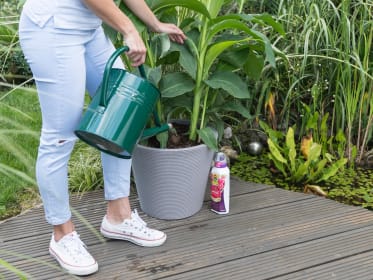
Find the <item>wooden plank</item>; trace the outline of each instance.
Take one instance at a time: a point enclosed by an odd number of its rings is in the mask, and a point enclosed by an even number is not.
[[[355,256],[367,261],[372,244],[364,247],[364,242],[371,243],[369,233],[373,228],[373,213],[360,208],[343,205],[327,199],[282,190],[267,186],[252,184],[237,180],[232,183],[231,214],[220,216],[208,210],[209,201],[208,197],[201,211],[190,218],[173,221],[164,221],[148,217],[144,218],[152,226],[166,231],[168,239],[164,246],[153,248],[141,248],[128,242],[100,239],[80,221],[77,221],[77,229],[100,265],[100,271],[84,279],[219,279],[228,277],[234,279],[271,279],[275,277],[283,279],[310,279],[300,277],[306,275],[321,279],[337,268],[349,264],[348,259],[357,267],[358,263]],[[51,228],[44,221],[42,210],[34,211],[0,224],[0,257],[9,261],[18,268],[28,273],[35,279],[73,279],[62,272],[48,254],[48,246]],[[102,191],[87,194],[80,199],[72,197],[72,205],[97,231],[105,210]],[[9,279],[19,279],[13,274],[0,267],[0,278]],[[363,267],[360,275],[368,275],[372,270]],[[131,197],[131,204],[138,208],[137,197]],[[318,267],[325,272],[318,274]]]
[[[169,234],[168,244],[164,245],[162,250],[153,253],[143,252],[136,253],[136,259],[130,259],[125,255],[115,254],[107,251],[104,259],[100,260],[101,267],[101,273],[91,277],[96,280],[110,272],[117,276],[122,274],[132,279],[154,279],[153,277],[164,277],[172,275],[177,275],[174,279],[178,278],[182,272],[192,271],[204,267],[214,269],[216,264],[228,264],[233,261],[256,256],[265,253],[270,254],[275,250],[312,241],[319,242],[320,238],[328,237],[350,228],[354,228],[362,216],[356,215],[346,215],[345,218],[330,217],[321,222],[320,216],[312,222],[308,220],[295,219],[294,224],[278,224],[277,227],[259,229],[255,228],[231,228],[231,224],[227,223],[225,228],[219,230],[220,226],[224,226],[224,222],[216,226],[212,225],[207,225],[200,229],[195,234],[185,231],[184,236],[180,233]],[[373,225],[372,215],[368,215],[369,225],[368,232]],[[194,243],[187,237],[196,239]],[[107,247],[110,248],[112,242],[108,242]],[[185,246],[176,246],[181,242]],[[359,250],[364,250],[365,246],[361,246]],[[116,263],[109,263],[110,259]],[[198,278],[184,278],[188,279],[200,279]],[[346,220],[349,225],[345,226]],[[130,252],[127,247],[126,253]],[[260,268],[265,271],[265,267]]]
[[[39,207],[20,215],[7,220],[0,223],[0,243],[13,240],[17,240],[23,238],[27,238],[31,236],[39,236],[40,234],[51,233],[51,227],[45,222],[43,208]],[[90,192],[80,195],[73,195],[71,199],[71,207],[85,217],[87,213],[94,216],[93,221],[101,220],[101,219],[105,212],[106,206],[104,199],[103,189],[98,191]],[[253,193],[271,189],[275,187],[261,184],[252,183],[248,183],[232,177],[231,184],[232,182],[231,193],[232,197],[244,194]],[[138,200],[136,196],[131,196],[131,202],[132,208],[140,208]],[[206,201],[210,200],[206,195]],[[23,230],[27,227],[27,231]]]
[[[300,201],[312,199],[315,197],[285,191],[277,189],[271,189],[264,191],[232,197],[232,204],[231,215],[237,213],[255,210],[289,203],[295,201]],[[11,249],[23,254],[30,252],[34,252],[34,256],[42,255],[43,250],[37,248],[45,248],[49,242],[51,231],[51,227],[45,224],[44,220],[39,220],[39,223],[33,225],[35,231],[41,229],[38,234],[28,235],[31,226],[27,227],[27,231],[23,230],[16,237],[10,236],[7,241],[0,242],[2,249]],[[164,221],[149,217],[144,218],[153,227],[165,230],[169,228],[174,228],[179,226],[183,226],[205,220],[221,218],[222,217],[213,213],[208,209],[208,203],[205,203],[203,209],[198,213],[192,217],[180,220],[170,221]],[[95,205],[87,203],[90,205],[81,214],[91,225],[97,232],[104,214],[104,210],[96,211]],[[89,229],[76,219],[76,227],[78,231],[87,245],[97,244],[101,242],[99,238]],[[2,235],[8,234],[6,231],[1,228]],[[139,215],[145,216],[141,211]]]
[[[239,258],[228,262],[224,262],[214,265],[206,266],[200,269],[192,270],[182,274],[176,274],[166,279],[227,279],[249,279],[253,280],[262,279],[272,279],[278,275],[282,275],[335,261],[341,260],[348,257],[372,251],[373,249],[373,236],[371,233],[373,226],[367,227],[329,236],[324,238],[312,240],[308,242],[304,242],[294,245],[272,250],[259,254],[253,254],[247,257]],[[369,273],[373,276],[373,265],[364,269],[364,273]],[[157,275],[152,279],[162,279],[161,275]],[[232,249],[227,248],[222,254],[225,254]]]
[[[302,280],[306,279],[313,280],[329,280],[333,279],[340,280],[349,280],[353,279],[366,280],[371,280],[372,278],[373,272],[371,268],[373,265],[373,251],[368,252],[364,253],[345,258],[335,261],[301,270],[296,272],[277,277],[272,278],[270,279],[277,280]]]
[[[127,242],[113,241],[90,247],[90,252],[98,259],[100,266],[100,272],[91,279],[114,279],[112,278],[104,278],[108,275],[126,275],[131,279],[152,279],[154,272],[159,276],[164,276],[170,273],[179,273],[205,266],[214,265],[221,262],[228,262],[233,259],[242,258],[250,254],[259,254],[270,251],[276,248],[280,248],[347,230],[373,224],[373,217],[370,212],[351,207],[345,207],[331,201],[318,199],[294,202],[291,206],[283,205],[271,208],[264,208],[258,211],[239,213],[231,217],[227,216],[218,218],[213,221],[208,220],[207,224],[201,223],[171,229],[167,231],[169,238],[165,245],[157,248],[140,248]],[[223,258],[221,251],[232,252]],[[304,211],[295,211],[302,206],[304,207]],[[41,279],[41,275],[35,275]]]

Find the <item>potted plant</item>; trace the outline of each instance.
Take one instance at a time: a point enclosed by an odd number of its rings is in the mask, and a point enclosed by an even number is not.
[[[171,129],[175,136],[187,136],[189,147],[170,149],[166,146],[174,137],[169,138],[168,132],[157,136],[161,149],[140,143],[134,151],[133,160],[134,176],[142,210],[152,216],[164,219],[174,219],[185,218],[201,210],[213,154],[218,150],[218,142],[224,130],[224,124],[222,116],[225,112],[235,112],[249,119],[250,113],[239,100],[250,98],[250,93],[244,78],[249,75],[258,76],[266,63],[275,68],[275,55],[271,44],[265,35],[253,29],[254,24],[269,26],[282,33],[281,27],[268,15],[246,15],[241,13],[243,1],[241,3],[238,13],[224,14],[225,3],[235,1],[213,0],[191,0],[187,1],[175,0],[153,0],[148,2],[153,11],[162,19],[163,17],[172,18],[182,27],[188,37],[184,45],[171,44],[167,37],[160,34],[150,37],[144,32],[144,41],[148,43],[148,78],[159,87],[162,97],[156,108],[163,121],[181,117],[188,124],[186,133]],[[144,30],[140,24],[139,30]]]

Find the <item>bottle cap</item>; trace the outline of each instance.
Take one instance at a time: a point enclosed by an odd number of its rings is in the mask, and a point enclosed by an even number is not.
[[[222,152],[218,152],[215,156],[214,163],[215,161],[215,167],[222,168],[227,166],[227,162],[225,154]]]

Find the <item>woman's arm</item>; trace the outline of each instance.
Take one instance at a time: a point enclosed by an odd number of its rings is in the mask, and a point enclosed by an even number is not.
[[[99,17],[106,23],[122,34],[124,38],[126,44],[130,50],[127,55],[132,62],[132,66],[139,66],[145,62],[146,52],[146,48],[140,36],[131,20],[116,6],[113,0],[83,0],[86,5]]]
[[[185,34],[174,24],[164,23],[159,21],[154,14],[147,5],[144,0],[122,0],[129,9],[144,23],[149,27],[152,31],[160,33],[166,33],[169,35],[170,39],[174,41],[182,44],[186,38]]]
[[[131,61],[133,66],[139,66],[145,62],[146,48],[140,36],[131,20],[117,7],[113,0],[83,0],[86,5],[99,17],[106,23],[122,34],[125,42],[130,50],[127,54]],[[156,32],[168,34],[171,40],[179,43],[183,43],[186,37],[182,31],[178,27],[173,24],[163,23],[159,21],[147,5],[144,0],[123,0],[130,10],[144,22],[151,29]]]

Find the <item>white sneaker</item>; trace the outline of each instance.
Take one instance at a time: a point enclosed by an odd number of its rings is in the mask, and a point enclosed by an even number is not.
[[[55,258],[62,268],[66,269],[70,274],[79,275],[86,275],[94,273],[98,270],[98,265],[94,258],[90,255],[86,248],[85,244],[81,241],[78,234],[75,231],[65,236],[57,242],[55,240],[53,234],[50,242],[49,253]]]
[[[101,226],[101,232],[103,236],[108,238],[126,240],[134,243],[141,246],[149,247],[160,246],[165,242],[167,237],[165,233],[157,230],[148,228],[145,223],[138,214],[135,209],[131,214],[131,219],[125,219],[122,223],[118,224],[112,224],[108,221],[106,216],[104,216]]]

